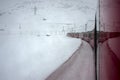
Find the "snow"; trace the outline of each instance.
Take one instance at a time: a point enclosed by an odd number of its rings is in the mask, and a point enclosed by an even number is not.
[[[79,27],[82,25],[82,26],[79,31],[79,32],[84,31],[85,27],[85,24],[90,20],[95,20],[94,19],[95,17],[97,0],[78,0],[23,0],[19,1],[15,0],[12,0],[11,2],[3,1],[3,5],[6,2],[6,5],[9,5],[8,2],[14,5],[10,7],[4,9],[4,8],[1,4],[1,6],[3,9],[0,9],[0,13],[2,14],[0,17],[0,25],[4,25],[9,26],[10,30],[12,28],[16,28],[19,26],[13,26],[15,25],[19,25],[19,24],[24,25],[26,26],[22,26],[23,28],[30,25],[32,26],[32,28],[33,30],[35,26],[42,28],[40,29],[45,29],[45,27],[40,25],[44,23],[48,25],[49,26],[54,23],[55,24],[61,24],[61,26],[65,25],[66,24],[71,24],[72,26],[72,28]],[[36,10],[33,8],[37,7],[36,8]],[[36,15],[35,13],[34,15],[35,12],[36,11]],[[94,23],[94,21],[93,21],[93,25]],[[93,28],[95,27],[93,26],[92,26]],[[48,28],[47,26],[46,28]],[[74,26],[75,25],[77,26]],[[89,30],[89,27],[88,28]]]
[[[3,36],[1,34],[0,39],[0,44],[1,42],[0,49],[0,80],[43,80],[52,72],[68,59],[76,50],[80,46],[81,42],[81,40],[80,39],[76,39],[63,36],[41,36],[43,37],[31,36],[17,35],[16,37],[15,35]]]
[[[43,80],[52,72],[57,68],[71,56],[81,44],[81,40],[80,39],[70,38],[65,35],[69,32],[80,32],[84,31],[85,27],[84,25],[90,20],[93,20],[92,24],[90,23],[93,26],[89,28],[92,29],[94,28],[94,19],[96,10],[96,6],[97,0],[45,0],[0,0],[0,80]],[[37,8],[36,13],[35,15],[35,7]]]

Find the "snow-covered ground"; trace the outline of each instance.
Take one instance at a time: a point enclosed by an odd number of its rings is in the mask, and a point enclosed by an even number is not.
[[[86,25],[90,19],[90,25],[93,25],[93,26],[87,28],[89,29],[93,29],[94,27],[94,20],[96,10],[97,0],[0,0],[0,80],[43,80],[52,72],[65,61],[69,58],[80,45],[82,40],[66,37],[66,33],[75,31],[80,32],[85,31],[85,23]]]
[[[13,35],[15,36],[0,36],[0,80],[43,80],[52,72],[68,59],[76,50],[80,46],[81,42],[81,40],[79,39],[73,39],[63,36],[48,36],[50,37],[44,36],[40,37],[32,36],[17,36]]]
[[[78,32],[85,31],[85,24],[88,24],[90,20],[94,20],[92,22],[93,24],[91,27],[94,28],[94,21],[96,11],[97,1],[97,0],[62,0],[11,0],[13,1],[5,0],[6,1],[2,0],[0,4],[0,28],[9,29],[18,29],[19,25],[20,27],[21,25],[22,29],[36,29],[36,28],[42,31],[43,30],[44,32],[44,29],[51,29],[50,25],[51,26],[60,26],[58,27],[57,27],[59,31],[62,31],[63,29],[63,27],[68,27],[71,29],[68,31],[72,31],[74,29],[80,31]],[[89,31],[90,26],[89,25],[88,29]],[[76,29],[76,27],[79,27],[79,29]]]

